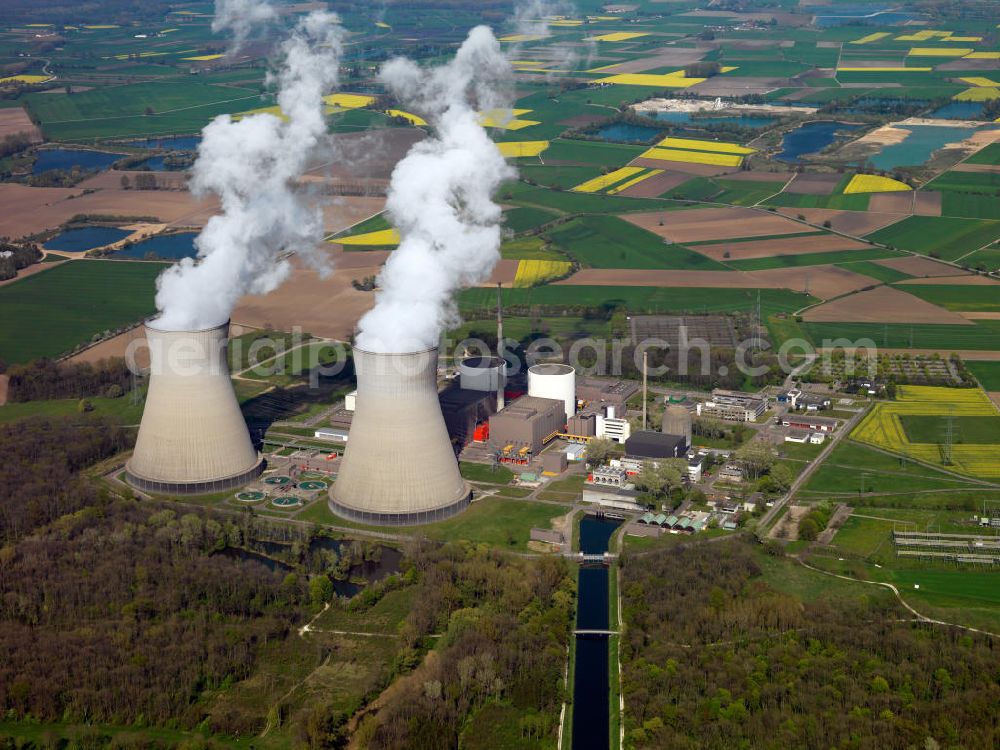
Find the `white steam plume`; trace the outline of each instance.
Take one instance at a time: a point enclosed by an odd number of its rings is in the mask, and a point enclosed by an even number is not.
[[[220,196],[223,214],[212,216],[196,240],[199,262],[186,258],[163,273],[157,280],[156,306],[161,313],[154,325],[169,330],[185,330],[215,326],[227,321],[237,300],[245,294],[265,294],[279,286],[291,271],[285,254],[294,251],[318,268],[325,269],[319,246],[324,232],[321,206],[296,190],[293,181],[303,173],[310,159],[326,141],[323,95],[336,86],[344,32],[336,15],[317,10],[302,18],[282,45],[283,63],[278,73],[268,79],[278,81],[278,101],[284,118],[264,112],[235,121],[228,115],[219,116],[204,129],[190,186],[196,197],[212,193]]]
[[[568,0],[519,0],[514,7],[513,22],[517,34],[528,37],[527,41],[538,41],[552,37],[550,26],[552,20],[562,17],[571,18],[578,13],[574,4]],[[548,61],[559,71],[573,70],[581,58],[580,53],[571,44],[564,42],[557,42],[545,46]],[[523,48],[523,42],[519,42],[508,50],[508,57],[516,59],[526,56],[531,58],[531,53]],[[588,63],[596,51],[595,42],[586,41],[586,58]],[[555,73],[545,76],[551,79]]]
[[[388,216],[402,238],[380,274],[376,306],[360,320],[357,346],[373,352],[407,352],[436,346],[442,329],[458,321],[453,296],[458,289],[485,281],[499,258],[502,210],[492,199],[501,183],[517,176],[478,122],[477,111],[508,106],[512,71],[489,27],[480,26],[471,30],[452,61],[434,69],[421,68],[408,59],[396,58],[381,68],[380,79],[398,99],[425,114],[434,128],[434,135],[414,145],[393,171],[387,202]]]
[[[215,13],[211,27],[213,32],[217,33],[227,30],[231,31],[233,36],[229,52],[231,54],[239,50],[246,42],[255,28],[275,20],[278,16],[275,8],[266,0],[215,0]]]

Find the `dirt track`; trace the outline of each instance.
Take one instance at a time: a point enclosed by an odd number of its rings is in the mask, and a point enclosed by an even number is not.
[[[812,322],[834,322],[963,324],[972,325],[970,321],[958,314],[937,306],[892,287],[881,287],[832,301],[806,311],[803,318]]]
[[[795,233],[809,230],[801,224],[775,214],[735,207],[627,214],[621,217],[635,225],[678,243]]]

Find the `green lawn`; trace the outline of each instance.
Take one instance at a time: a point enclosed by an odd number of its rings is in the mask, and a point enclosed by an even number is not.
[[[949,217],[912,216],[866,236],[869,240],[895,247],[948,260],[953,260],[988,244],[1000,238],[1000,221],[979,220]]]
[[[1000,312],[1000,286],[994,285],[935,285],[907,284],[898,288],[932,303],[950,310],[963,311]]]
[[[959,416],[952,418],[952,441],[957,444],[972,444],[983,445],[1000,443],[1000,416]],[[904,415],[898,417],[910,442],[936,444],[943,443],[947,429],[947,418],[943,416],[921,415]]]
[[[96,334],[140,321],[155,311],[153,300],[155,278],[165,268],[165,264],[122,261],[79,260],[58,264],[0,289],[0,318],[4,323],[0,328],[0,358],[10,363],[22,363],[38,357],[54,357],[90,340]]]
[[[1000,391],[1000,361],[965,361],[966,366],[978,380],[986,391]]]
[[[847,194],[819,195],[797,194],[784,192],[773,196],[766,201],[767,205],[784,207],[803,208],[821,208],[860,211],[867,211],[870,194]]]
[[[564,261],[568,259],[559,250],[548,243],[540,236],[525,236],[504,242],[501,246],[501,257],[505,259],[514,259],[518,260],[525,259],[550,260]]]
[[[546,232],[549,239],[582,264],[595,268],[624,268],[710,270],[724,270],[724,266],[705,256],[692,251],[681,245],[667,243],[660,237],[614,216],[588,215],[570,221]]]
[[[765,182],[734,180],[728,180],[721,178],[695,177],[663,194],[664,198],[696,200],[744,206],[753,205],[779,192],[786,184],[782,181],[769,181]]]
[[[0,424],[11,422],[34,416],[51,417],[74,417],[80,415],[79,399],[57,399],[16,403],[10,403],[0,406]],[[95,397],[85,399],[93,406],[92,415],[107,417],[122,424],[138,424],[141,418],[143,406],[141,401],[135,405],[127,393],[125,396],[115,399]]]
[[[481,483],[504,485],[509,483],[514,477],[513,472],[506,467],[467,462],[460,462],[460,470],[463,477],[468,480]]]

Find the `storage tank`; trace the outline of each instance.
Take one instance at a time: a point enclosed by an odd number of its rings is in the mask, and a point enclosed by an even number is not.
[[[506,384],[506,363],[499,357],[490,357],[474,356],[463,359],[459,365],[460,387],[464,390],[469,390],[494,393]]]
[[[142,491],[163,494],[196,494],[222,491],[244,485],[260,474],[263,468],[263,458],[254,448],[231,383],[227,357],[229,323],[208,329],[187,331],[169,331],[156,328],[154,320],[144,324],[150,357],[149,387],[133,454],[126,465],[126,480]]]
[[[408,525],[426,523],[447,518],[463,510],[471,500],[471,490],[460,474],[457,461],[439,405],[436,379],[438,352],[436,348],[406,353],[378,353],[354,348],[353,355],[358,388],[350,436],[329,501],[330,508],[336,514],[353,521],[382,525]]]
[[[676,404],[668,404],[665,409],[662,420],[662,433],[673,435],[684,436],[686,441],[686,447],[690,448],[692,441],[692,419],[689,410],[683,406]]]
[[[528,369],[528,395],[537,397],[555,399],[563,401],[565,405],[565,411],[567,419],[575,413],[576,401],[575,369],[569,365],[554,363],[535,364]]]

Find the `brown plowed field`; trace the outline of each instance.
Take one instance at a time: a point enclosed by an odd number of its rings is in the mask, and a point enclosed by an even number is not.
[[[898,192],[877,193],[872,195],[869,201],[869,208],[872,213],[912,214],[914,209],[914,199],[912,191],[902,191]]]
[[[794,237],[733,243],[723,243],[697,246],[691,249],[717,260],[723,261],[727,259],[736,260],[784,255],[794,255],[845,250],[870,249],[870,245],[833,234],[825,235]]]
[[[839,175],[833,174],[809,174],[803,173],[795,176],[791,183],[786,186],[784,192],[794,194],[817,195],[829,196],[843,178]]]
[[[942,204],[942,195],[940,192],[926,191],[919,191],[915,193],[914,206],[914,214],[924,216],[941,216]]]
[[[733,167],[677,162],[638,157],[628,163],[633,166],[640,166],[674,171],[683,173],[689,176],[715,176],[734,171]],[[547,164],[560,163],[547,160]]]
[[[971,275],[961,269],[942,263],[926,257],[916,256],[883,259],[874,262],[916,277],[928,277],[947,276],[954,277]],[[946,283],[959,283],[954,281]],[[926,283],[922,281],[918,283]]]
[[[804,231],[801,224],[772,213],[736,207],[628,214],[621,217],[635,225],[678,243],[795,233]]]
[[[786,182],[796,176],[794,173],[786,172],[748,171],[741,171],[728,176],[724,179],[733,181],[764,182],[777,182],[779,181]]]
[[[679,49],[669,50],[659,54],[639,58],[615,64],[597,72],[601,75],[613,75],[627,73],[638,73],[658,68],[672,66],[683,67],[700,60],[705,54],[707,50],[677,48]]]
[[[27,134],[32,143],[40,143],[42,139],[41,131],[32,122],[22,107],[0,109],[0,139],[10,135],[14,135],[22,133]]]
[[[1000,312],[974,312],[967,311],[958,313],[967,320],[1000,320]]]
[[[631,197],[637,197],[650,198],[657,197],[692,178],[690,174],[673,171],[664,171],[663,173],[646,179],[621,192],[620,195]]]
[[[974,325],[970,321],[957,314],[891,287],[881,287],[832,301],[806,311],[803,316],[805,320],[815,322],[845,322],[957,324]]]
[[[909,284],[932,285],[971,285],[975,286],[984,285],[1000,285],[1000,281],[998,281],[989,277],[975,274],[965,274],[961,275],[957,275],[917,278],[905,280],[897,283],[904,285]]]
[[[784,87],[788,84],[789,78],[759,77],[738,77],[725,76],[710,78],[704,82],[690,87],[685,91],[703,96],[716,97],[729,97],[744,96],[752,94],[764,94],[774,89]]]
[[[564,285],[651,286],[688,288],[692,287],[739,288],[780,288],[803,292],[807,285],[811,294],[822,299],[841,295],[871,285],[871,278],[832,266],[817,266],[805,269],[797,268],[772,269],[752,272],[730,271],[689,271],[634,269],[583,269],[569,278],[555,283]]]
[[[778,208],[778,213],[791,217],[796,217],[801,214],[811,224],[822,225],[824,221],[830,221],[832,230],[855,236],[863,236],[903,219],[898,215],[889,215],[864,212],[814,208],[786,208]]]
[[[1000,172],[1000,165],[960,163],[952,167],[951,171],[964,172],[970,172],[993,173]]]

